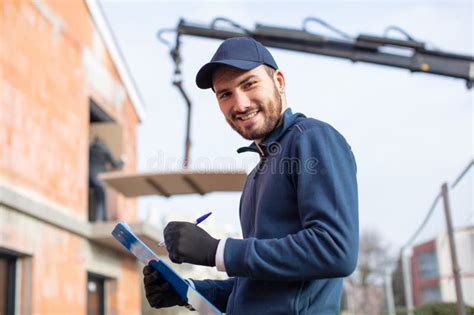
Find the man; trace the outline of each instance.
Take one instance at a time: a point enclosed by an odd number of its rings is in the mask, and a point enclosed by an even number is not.
[[[106,143],[98,137],[95,137],[89,147],[89,186],[93,191],[95,204],[95,208],[91,219],[94,221],[100,220],[105,221],[107,220],[107,207],[105,187],[98,177],[99,174],[105,172],[109,163],[113,169],[119,169],[123,167],[124,163],[123,159],[115,160]]]
[[[240,201],[240,220],[244,239],[215,239],[198,226],[184,222],[170,222],[163,232],[170,259],[177,263],[188,263],[215,267],[231,276],[226,280],[191,280],[195,288],[222,311],[231,314],[339,314],[342,285],[342,278],[351,274],[356,265],[358,249],[358,212],[356,166],[350,147],[342,136],[328,124],[299,114],[293,114],[287,106],[285,94],[285,78],[268,50],[252,38],[239,37],[226,40],[220,46],[210,62],[202,67],[195,78],[199,88],[213,88],[221,110],[230,126],[244,138],[255,141],[248,147],[240,148],[238,152],[255,152],[260,155],[261,161],[248,176]],[[147,299],[152,306],[157,308],[184,304],[166,282],[148,266],[143,269]]]

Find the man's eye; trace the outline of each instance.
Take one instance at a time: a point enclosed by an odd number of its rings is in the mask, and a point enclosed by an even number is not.
[[[257,82],[254,81],[250,81],[248,82],[243,86],[246,88],[248,88],[252,86]]]
[[[220,94],[219,95],[219,99],[222,99],[227,97],[231,94],[228,92],[224,92]]]

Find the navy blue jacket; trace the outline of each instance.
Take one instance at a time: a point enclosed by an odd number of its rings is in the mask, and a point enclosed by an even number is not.
[[[284,114],[282,123],[266,137],[258,147],[253,143],[249,147],[241,148],[238,152],[252,151],[260,154],[261,160],[248,177],[242,193],[240,205],[240,216],[243,239],[227,239],[224,251],[224,263],[230,279],[194,281],[196,289],[227,314],[285,314],[339,314],[342,291],[342,278],[352,273],[356,266],[358,250],[358,204],[355,160],[350,147],[341,134],[328,124],[305,116],[287,109]]]

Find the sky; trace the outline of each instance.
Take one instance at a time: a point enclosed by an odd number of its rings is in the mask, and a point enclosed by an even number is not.
[[[464,80],[417,73],[413,74],[405,70],[360,63],[352,63],[346,60],[269,48],[286,79],[288,105],[293,110],[329,123],[342,133],[353,149],[358,167],[360,229],[378,230],[383,238],[396,250],[409,239],[423,220],[443,182],[452,183],[473,157],[473,91],[467,89]],[[133,1],[101,0],[102,7],[146,106],[145,119],[138,128],[138,171],[167,171],[180,169],[184,153],[186,106],[179,92],[171,85],[174,68],[167,46],[157,40],[156,31],[166,28],[175,28],[181,18],[189,22],[208,24],[216,17],[226,17],[252,30],[256,23],[300,29],[304,19],[311,16],[320,18],[354,37],[361,33],[382,36],[386,26],[397,25],[430,47],[473,56],[473,6],[471,1],[259,1],[244,2],[212,1]],[[251,153],[237,154],[235,149],[250,144],[227,125],[210,90],[200,90],[194,85],[195,73],[210,59],[221,41],[183,35],[181,42],[183,84],[193,103],[191,129],[191,169],[211,168],[219,170],[224,159],[232,161],[233,168],[251,171],[259,158]],[[207,224],[239,231],[238,217],[239,193],[212,193],[206,196],[154,197],[138,198],[141,218],[157,224],[163,220],[196,217],[210,210],[214,212]],[[474,225],[472,170],[450,194],[455,226]],[[438,205],[435,214],[417,240],[421,241],[444,231],[442,208]],[[316,24],[309,24],[312,32],[336,38],[335,34]],[[174,43],[174,33],[166,33],[164,37]],[[401,35],[390,32],[390,36],[401,39]]]

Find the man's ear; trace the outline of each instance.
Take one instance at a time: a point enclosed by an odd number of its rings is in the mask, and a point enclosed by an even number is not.
[[[279,69],[277,69],[274,73],[274,81],[277,88],[280,94],[284,94],[286,90],[286,86],[285,79],[283,72]]]

